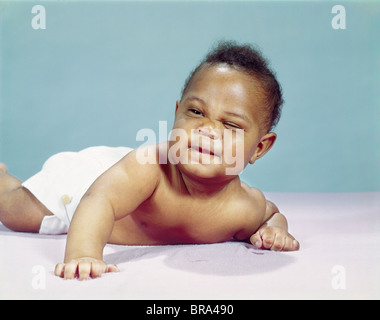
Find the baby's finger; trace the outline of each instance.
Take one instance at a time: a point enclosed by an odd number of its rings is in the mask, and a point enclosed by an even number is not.
[[[261,249],[263,244],[261,238],[260,234],[259,233],[255,233],[257,234],[252,235],[250,239],[251,244],[255,246],[257,249]]]
[[[298,241],[294,239],[292,242],[292,249],[290,250],[294,251],[298,251],[300,249],[300,245]]]
[[[275,242],[276,236],[275,232],[272,232],[271,229],[267,228],[262,234],[263,246],[265,249],[272,249],[272,247]]]
[[[97,278],[101,277],[102,274],[106,272],[107,266],[103,261],[93,261],[91,265],[91,277],[93,278]]]
[[[285,245],[286,240],[284,236],[277,234],[276,235],[275,240],[271,248],[271,250],[276,251],[283,251],[283,249]]]
[[[107,268],[106,272],[108,273],[115,272],[117,273],[120,272],[119,267],[118,269],[117,265],[113,264],[109,264],[108,266],[107,264]]]
[[[102,274],[105,273],[116,272],[120,272],[120,271],[117,266],[113,264],[107,265],[104,262],[98,261],[92,263],[92,269],[91,274],[92,278],[96,278],[101,277]]]
[[[282,251],[291,251],[293,239],[290,237],[286,237],[284,240],[284,245],[282,249]]]
[[[74,262],[70,262],[70,263],[65,264],[64,269],[64,277],[67,281],[68,280],[74,279],[76,274],[77,274],[78,264]]]
[[[299,250],[299,242],[292,237],[293,236],[289,236],[286,238],[286,242],[285,245],[283,249],[283,251],[295,251]]]
[[[54,273],[57,276],[63,278],[64,276],[64,264],[60,263],[56,265]]]
[[[87,261],[82,261],[84,262],[79,262],[78,267],[78,275],[80,280],[87,280],[90,278],[91,268],[91,262]]]

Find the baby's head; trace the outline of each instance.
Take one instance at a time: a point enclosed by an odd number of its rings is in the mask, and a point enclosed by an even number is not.
[[[186,81],[182,91],[182,99],[191,86],[194,79],[199,72],[207,68],[225,65],[231,68],[246,74],[250,76],[254,82],[256,92],[262,96],[261,112],[262,120],[262,129],[267,132],[273,130],[280,118],[283,101],[281,88],[274,74],[268,67],[268,63],[262,55],[259,50],[249,45],[239,45],[231,40],[227,42],[220,42],[190,74]]]
[[[177,101],[175,119],[173,130],[178,137],[171,137],[171,151],[169,155],[181,166],[180,170],[190,173],[198,177],[213,178],[239,174],[248,163],[252,164],[269,150],[276,139],[276,134],[270,132],[278,122],[280,115],[280,109],[283,102],[280,86],[265,60],[257,50],[248,45],[238,45],[233,42],[223,42],[210,52],[200,64],[190,75],[185,83],[180,101]],[[233,166],[233,171],[227,171]],[[210,157],[214,160],[209,162]]]

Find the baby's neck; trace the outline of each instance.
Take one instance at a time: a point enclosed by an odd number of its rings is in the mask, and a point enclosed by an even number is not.
[[[229,177],[229,179],[216,180],[214,179],[202,179],[195,177],[188,176],[183,173],[174,166],[175,174],[177,176],[177,180],[180,185],[182,190],[192,196],[197,197],[208,197],[217,195],[222,193],[238,184],[240,185],[240,180],[238,176],[234,177]]]

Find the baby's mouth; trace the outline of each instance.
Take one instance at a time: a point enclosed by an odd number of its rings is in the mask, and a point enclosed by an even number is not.
[[[192,146],[188,147],[192,150],[193,150],[200,153],[209,155],[219,157],[220,157],[222,156],[217,153],[215,153],[211,150],[204,148],[203,148],[199,146]]]

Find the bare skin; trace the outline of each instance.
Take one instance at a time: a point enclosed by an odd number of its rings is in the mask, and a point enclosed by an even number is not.
[[[52,215],[49,210],[44,207],[44,205],[39,202],[30,191],[22,187],[20,180],[8,174],[7,168],[4,164],[0,163],[0,220],[5,226],[14,231],[23,232],[30,232],[34,233],[38,232],[43,218],[48,215]]]
[[[103,249],[107,243],[127,245],[156,245],[224,242],[234,237],[238,240],[249,241],[258,248],[282,251],[299,250],[299,242],[289,233],[286,219],[272,202],[266,200],[260,191],[241,182],[238,175],[225,175],[229,163],[213,164],[203,163],[204,152],[201,147],[193,149],[189,141],[181,141],[186,151],[184,157],[194,161],[186,162],[159,164],[159,145],[143,147],[157,156],[156,164],[141,164],[138,160],[137,149],[130,153],[96,180],[82,199],[75,213],[68,232],[64,263],[57,264],[55,274],[66,279],[98,277],[104,272],[118,272],[118,267],[103,262]],[[223,140],[225,129],[233,131],[238,128],[244,130],[244,139],[240,140],[233,133],[233,142],[236,147],[244,146],[244,167],[265,155],[271,148],[276,138],[275,133],[268,133],[262,128],[260,114],[261,99],[250,77],[238,71],[227,68],[210,67],[200,72],[181,101],[177,101],[174,127],[190,132],[194,128],[201,138],[210,141],[212,157],[223,156],[215,154],[213,148],[217,140]],[[15,204],[16,192],[20,199],[28,194],[17,179],[7,174],[5,165],[0,165],[0,220],[7,226],[16,229],[20,219],[8,217],[27,211],[37,221],[31,230],[35,228],[49,212],[35,199]],[[26,210],[32,201],[37,202],[35,210]],[[172,146],[174,142],[168,142],[168,150]]]

